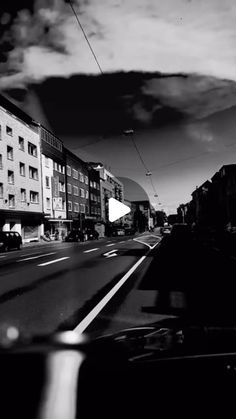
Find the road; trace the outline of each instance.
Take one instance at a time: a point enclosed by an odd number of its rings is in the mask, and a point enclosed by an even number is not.
[[[141,262],[145,263],[144,256],[150,251],[150,242],[152,246],[160,241],[160,237],[154,237],[152,234],[149,238],[145,237],[134,240],[128,237],[121,237],[82,243],[48,243],[25,248],[23,250],[0,254],[0,316],[1,324],[8,324],[17,326],[23,335],[50,334],[56,330],[75,329],[81,332],[85,331],[81,327],[81,322],[86,318],[87,328],[93,320],[91,313],[94,308],[98,306],[95,319],[101,310],[101,302],[104,297],[113,298],[109,293],[123,279],[124,283],[121,288],[126,286],[125,282],[129,281],[130,269],[136,271],[136,264],[140,276],[144,268]],[[120,290],[114,290],[116,294]]]
[[[235,323],[236,317],[234,285],[235,281],[236,260],[225,256],[217,249],[208,249],[198,243],[163,240],[157,235],[146,233],[137,238],[121,237],[82,243],[49,243],[0,254],[0,324],[15,325],[25,336],[50,334],[58,330],[75,330],[81,333],[84,332],[93,337],[117,331],[123,328],[145,325],[164,319],[181,316],[190,319],[222,322],[231,320]]]

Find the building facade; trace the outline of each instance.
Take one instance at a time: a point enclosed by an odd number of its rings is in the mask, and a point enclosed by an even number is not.
[[[43,206],[44,220],[44,232],[49,231],[52,236],[58,229],[59,236],[66,234],[69,226],[69,220],[67,220],[66,190],[65,159],[63,145],[61,140],[43,126],[39,126],[40,132],[41,148],[42,160],[41,158],[42,176]]]
[[[40,139],[38,125],[26,114],[4,97],[0,95],[0,230],[6,231],[10,230],[19,232],[22,236],[23,242],[38,240],[43,231],[43,210],[42,199],[41,166]]]
[[[89,200],[89,176],[88,165],[82,160],[77,156],[67,149],[65,147],[64,150],[66,161],[66,189],[67,211],[67,217],[71,222],[71,228],[75,228],[79,229],[84,230],[86,226],[86,217],[89,217],[90,213]]]

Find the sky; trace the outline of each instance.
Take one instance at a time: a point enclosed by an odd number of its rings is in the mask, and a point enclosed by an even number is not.
[[[77,0],[72,3],[102,69],[101,73],[72,11],[70,4],[63,0],[22,0],[19,5],[8,2],[0,6],[0,91],[40,122],[56,133],[72,151],[87,161],[102,161],[118,176],[134,180],[144,188],[154,206],[169,213],[175,212],[178,205],[189,200],[194,189],[212,176],[224,164],[235,163],[236,157],[236,4],[235,0],[146,0]],[[142,164],[131,137],[123,135],[124,129],[134,129],[133,138],[147,169]],[[151,170],[153,187],[145,170]],[[154,190],[158,193],[158,198],[154,197]]]

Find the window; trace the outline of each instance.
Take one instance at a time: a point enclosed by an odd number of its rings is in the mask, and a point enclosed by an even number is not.
[[[59,191],[64,192],[65,192],[65,183],[60,181],[59,182]]]
[[[51,206],[50,198],[46,198],[46,204],[48,210],[49,208],[50,210]]]
[[[45,178],[46,186],[46,188],[50,188],[50,179],[47,175]]]
[[[93,182],[91,180],[90,182],[90,186],[92,189],[93,186]]]
[[[88,176],[85,175],[85,184],[88,185]]]
[[[11,127],[7,126],[6,127],[6,133],[11,136],[13,135],[13,131]]]
[[[0,140],[2,140],[2,126],[0,124]]]
[[[31,156],[37,157],[37,146],[29,142],[28,143],[28,154],[33,155]]]
[[[30,191],[30,202],[33,203],[37,203],[35,204],[39,203],[39,193],[34,191]]]
[[[71,184],[70,185],[68,182],[67,187],[68,194],[71,194],[72,193],[72,189]]]
[[[93,185],[94,189],[96,189],[97,185],[97,184],[94,180]]]
[[[47,130],[42,127],[41,128],[41,139],[49,144],[53,147],[61,151],[62,151],[63,147],[62,146],[62,142],[49,132]]]
[[[25,189],[21,189],[21,202],[25,202],[26,200],[26,190]]]
[[[62,209],[65,210],[66,208],[66,203],[64,199],[62,202]]]
[[[84,177],[83,173],[80,172],[79,176],[80,176],[79,180],[81,180],[79,181],[83,183],[84,181]]]
[[[87,189],[86,191],[86,199],[90,198],[89,197],[89,193]]]
[[[67,176],[71,176],[71,168],[68,164],[67,167]]]
[[[79,205],[76,201],[74,204],[74,212],[77,212],[78,214],[79,210]]]
[[[100,203],[101,201],[100,196],[97,197],[97,202]]]
[[[80,211],[81,213],[85,213],[85,205],[84,204],[80,204]]]
[[[97,209],[98,215],[101,215],[101,209],[99,208]]]
[[[0,154],[0,169],[3,169],[2,156],[2,154]]]
[[[97,183],[97,188],[98,192],[100,189],[100,185],[101,184]]]
[[[49,158],[47,157],[45,157],[45,167],[49,167]]]
[[[85,193],[84,189],[80,188],[80,197],[84,198],[85,197]]]
[[[8,171],[8,183],[10,184],[14,184],[14,172],[9,170]]]
[[[9,193],[8,197],[9,205],[10,208],[14,208],[15,206],[15,196],[14,195],[10,195]]]
[[[89,208],[86,204],[86,214],[89,214]]]
[[[77,186],[73,186],[73,193],[75,196],[79,196],[79,191]]]
[[[68,201],[68,211],[72,211],[72,202],[70,201]]]
[[[20,161],[19,166],[20,174],[21,176],[25,176],[25,164],[21,162]]]
[[[11,146],[7,146],[7,159],[9,160],[13,160],[13,148]]]
[[[0,198],[3,198],[3,183],[0,183]]]
[[[19,136],[18,138],[19,148],[20,150],[24,151],[24,138]]]
[[[72,175],[74,179],[78,179],[78,171],[74,169],[72,169]]]
[[[31,179],[38,180],[38,169],[37,169],[33,167],[29,166],[29,176]]]

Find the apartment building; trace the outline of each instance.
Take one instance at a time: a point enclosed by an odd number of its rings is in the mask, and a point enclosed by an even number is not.
[[[30,117],[9,101],[4,96],[0,95],[0,230],[6,231],[10,230],[19,232],[22,236],[24,242],[38,240],[43,230],[41,167],[40,141],[38,125]]]
[[[64,148],[65,157],[66,161],[66,189],[67,211],[67,217],[71,222],[71,228],[77,228],[84,229],[86,226],[86,217],[88,217],[90,212],[89,205],[89,182],[88,165],[77,156],[68,149]]]
[[[64,154],[63,142],[51,132],[43,126],[39,125],[40,132],[42,163],[42,179],[43,201],[44,225],[44,231],[48,231],[53,235],[57,229],[60,235],[64,233],[65,235],[69,228],[70,222],[67,218],[66,193],[65,155]]]

